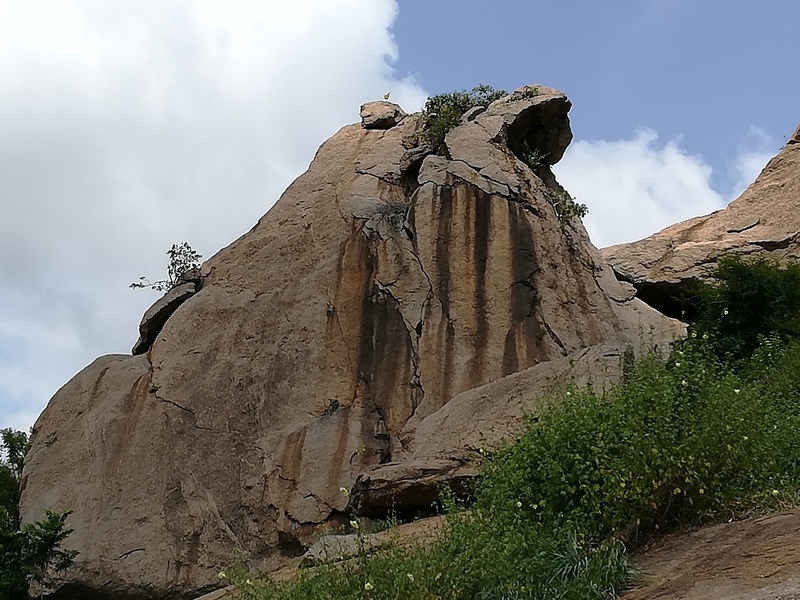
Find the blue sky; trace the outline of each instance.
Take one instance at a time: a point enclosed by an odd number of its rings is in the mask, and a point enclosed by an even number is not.
[[[571,114],[575,141],[555,173],[590,211],[585,224],[598,246],[640,238],[673,222],[722,207],[754,177],[800,122],[797,33],[800,5],[793,0],[722,0],[496,1],[491,3],[445,0],[114,0],[0,0],[0,427],[28,428],[55,390],[98,355],[129,350],[136,338],[139,319],[158,294],[127,289],[139,276],[160,277],[170,244],[187,240],[207,258],[249,229],[311,160],[318,145],[343,125],[357,120],[359,105],[389,92],[406,110],[420,109],[427,95],[486,83],[509,90],[536,82],[566,91],[575,105]]]

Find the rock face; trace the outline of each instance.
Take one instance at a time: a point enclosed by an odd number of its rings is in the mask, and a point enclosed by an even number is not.
[[[712,598],[716,600],[791,600],[800,598],[800,511],[791,511],[707,527],[692,532],[671,534],[657,541],[653,545],[634,557],[634,564],[641,572],[639,587],[623,596],[623,600],[704,600]]]
[[[143,355],[98,358],[61,389],[38,420],[26,464],[22,511],[25,520],[37,519],[45,508],[72,509],[70,545],[82,553],[52,597],[185,598],[218,585],[217,571],[243,555],[257,568],[274,570],[301,553],[325,529],[349,521],[346,494],[361,473],[392,463],[395,480],[408,481],[415,464],[428,472],[435,461],[467,449],[479,430],[461,431],[471,409],[491,421],[493,396],[463,396],[480,387],[532,369],[526,380],[533,386],[543,365],[552,363],[568,374],[569,354],[606,343],[620,349],[666,345],[682,328],[634,299],[631,287],[618,282],[577,221],[561,224],[547,195],[561,190],[549,169],[569,143],[568,99],[559,91],[540,87],[534,95],[529,87],[470,114],[446,137],[444,157],[417,143],[418,118],[412,115],[377,129],[371,119],[344,128],[322,145],[310,166],[253,229],[202,265],[200,288],[172,310]],[[527,145],[545,158],[534,173],[514,152]],[[606,379],[602,359],[586,381]],[[519,409],[506,407],[496,412],[498,419]],[[464,476],[464,466],[456,464],[450,472]]]
[[[702,279],[721,256],[730,253],[745,255],[768,253],[778,258],[800,258],[800,126],[783,149],[769,162],[758,177],[741,195],[723,210],[675,224],[645,239],[604,249],[603,253],[621,279],[633,283],[639,290],[638,296],[651,305],[669,314],[679,314],[679,307],[675,298],[684,284],[693,279]]]

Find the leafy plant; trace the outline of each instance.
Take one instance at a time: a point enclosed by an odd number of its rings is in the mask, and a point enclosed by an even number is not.
[[[541,150],[537,148],[531,148],[529,143],[527,140],[523,140],[521,144],[521,149],[519,153],[520,157],[531,169],[535,170],[541,168],[544,164],[545,154],[541,152]]]
[[[171,290],[183,282],[182,278],[190,271],[199,268],[202,256],[193,249],[186,241],[180,244],[173,244],[171,248],[167,252],[169,259],[167,269],[167,279],[151,282],[144,276],[140,277],[138,282],[131,283],[129,287],[136,289],[139,288],[149,288],[157,291],[164,292]]]
[[[0,540],[0,600],[17,600],[28,596],[28,587],[31,582],[45,583],[49,574],[68,568],[73,562],[78,552],[64,549],[60,546],[73,530],[66,528],[66,520],[70,512],[59,513],[47,511],[44,520],[19,526],[19,485],[25,456],[31,444],[26,433],[9,429],[3,429],[0,436],[4,458],[0,463]]]
[[[18,509],[21,478],[24,458],[30,446],[28,435],[24,432],[7,428],[0,431],[0,509],[5,509],[13,522],[18,524]]]
[[[711,346],[718,357],[737,360],[750,355],[767,337],[774,336],[786,340],[796,338],[800,332],[800,264],[795,262],[780,264],[773,258],[764,256],[749,258],[733,255],[721,258],[712,274],[713,283],[696,287],[696,294],[701,306],[700,316],[694,327],[697,332],[708,335],[712,341]]]
[[[563,230],[570,226],[575,218],[584,218],[588,212],[588,207],[584,204],[578,203],[565,191],[558,191],[548,190],[547,196],[555,210],[558,219]]]
[[[428,99],[422,112],[422,121],[423,129],[421,135],[423,141],[437,147],[444,142],[446,134],[458,124],[464,114],[471,108],[478,106],[487,106],[495,100],[508,95],[504,90],[496,90],[489,85],[480,84],[469,91],[463,90],[435,95]]]

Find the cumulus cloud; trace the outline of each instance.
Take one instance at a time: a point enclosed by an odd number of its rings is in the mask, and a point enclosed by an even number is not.
[[[760,127],[752,125],[739,148],[739,152],[734,159],[730,170],[729,177],[733,183],[729,194],[732,199],[743,192],[758,175],[767,163],[776,153],[776,142]]]
[[[320,143],[344,124],[358,120],[358,105],[388,92],[409,111],[421,107],[426,95],[414,81],[391,70],[398,53],[389,29],[398,11],[394,0],[299,0],[290,3],[273,0],[73,0],[0,0],[0,200],[3,209],[0,231],[0,426],[26,427],[60,385],[100,353],[127,352],[135,339],[139,317],[157,295],[126,288],[141,275],[160,278],[170,244],[186,240],[207,257],[249,229],[306,166]]]
[[[631,139],[610,141],[577,141],[569,148],[564,158],[555,168],[556,173],[562,183],[576,199],[590,207],[585,223],[593,243],[599,247],[641,239],[675,222],[714,211],[724,207],[731,198],[721,194],[711,187],[712,168],[699,156],[691,155],[680,147],[680,138],[661,142],[656,132],[643,127]],[[752,174],[752,161],[743,153],[742,176]]]

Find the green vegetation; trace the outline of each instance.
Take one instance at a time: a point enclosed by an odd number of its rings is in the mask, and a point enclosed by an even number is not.
[[[49,572],[63,570],[72,564],[77,552],[62,549],[61,544],[72,531],[65,526],[69,512],[59,513],[47,511],[44,520],[20,526],[19,515],[20,484],[24,458],[30,446],[27,433],[4,428],[0,434],[1,443],[0,450],[0,600],[17,600],[28,597],[28,587],[31,582],[45,583]]]
[[[698,305],[700,317],[696,328],[700,333],[708,335],[714,354],[723,360],[734,361],[747,357],[770,336],[787,342],[800,334],[800,263],[780,264],[768,257],[745,259],[735,256],[728,256],[721,260],[715,270],[716,285],[698,287],[695,293],[695,301]]]
[[[717,283],[699,295],[702,315],[687,338],[675,344],[668,361],[646,357],[628,371],[625,383],[603,397],[574,387],[551,399],[538,419],[531,418],[519,436],[494,452],[486,462],[473,502],[468,508],[448,499],[447,526],[438,538],[409,548],[397,546],[370,555],[363,549],[354,559],[303,570],[289,583],[252,581],[244,571],[232,576],[242,597],[249,600],[317,598],[368,599],[587,599],[615,597],[629,582],[633,574],[624,549],[638,546],[657,533],[800,504],[800,343],[794,325],[800,306],[795,269],[766,262],[725,259],[716,271]],[[758,311],[757,299],[774,299],[755,326],[743,316]]]
[[[166,292],[183,283],[182,278],[187,272],[200,267],[202,255],[196,252],[186,241],[180,244],[173,244],[171,248],[166,253],[169,258],[167,269],[168,279],[151,282],[144,276],[140,277],[138,282],[131,283],[129,287],[136,289],[149,288],[161,292]]]
[[[575,201],[565,190],[559,192],[550,190],[546,194],[554,208],[563,231],[569,226],[576,217],[581,219],[585,217],[588,212],[588,207]]]
[[[480,84],[469,91],[463,90],[436,95],[429,98],[422,111],[422,122],[423,128],[421,136],[423,141],[437,147],[444,142],[446,134],[460,122],[462,116],[470,109],[477,106],[487,106],[495,100],[508,95],[504,90],[496,90],[489,85]]]

